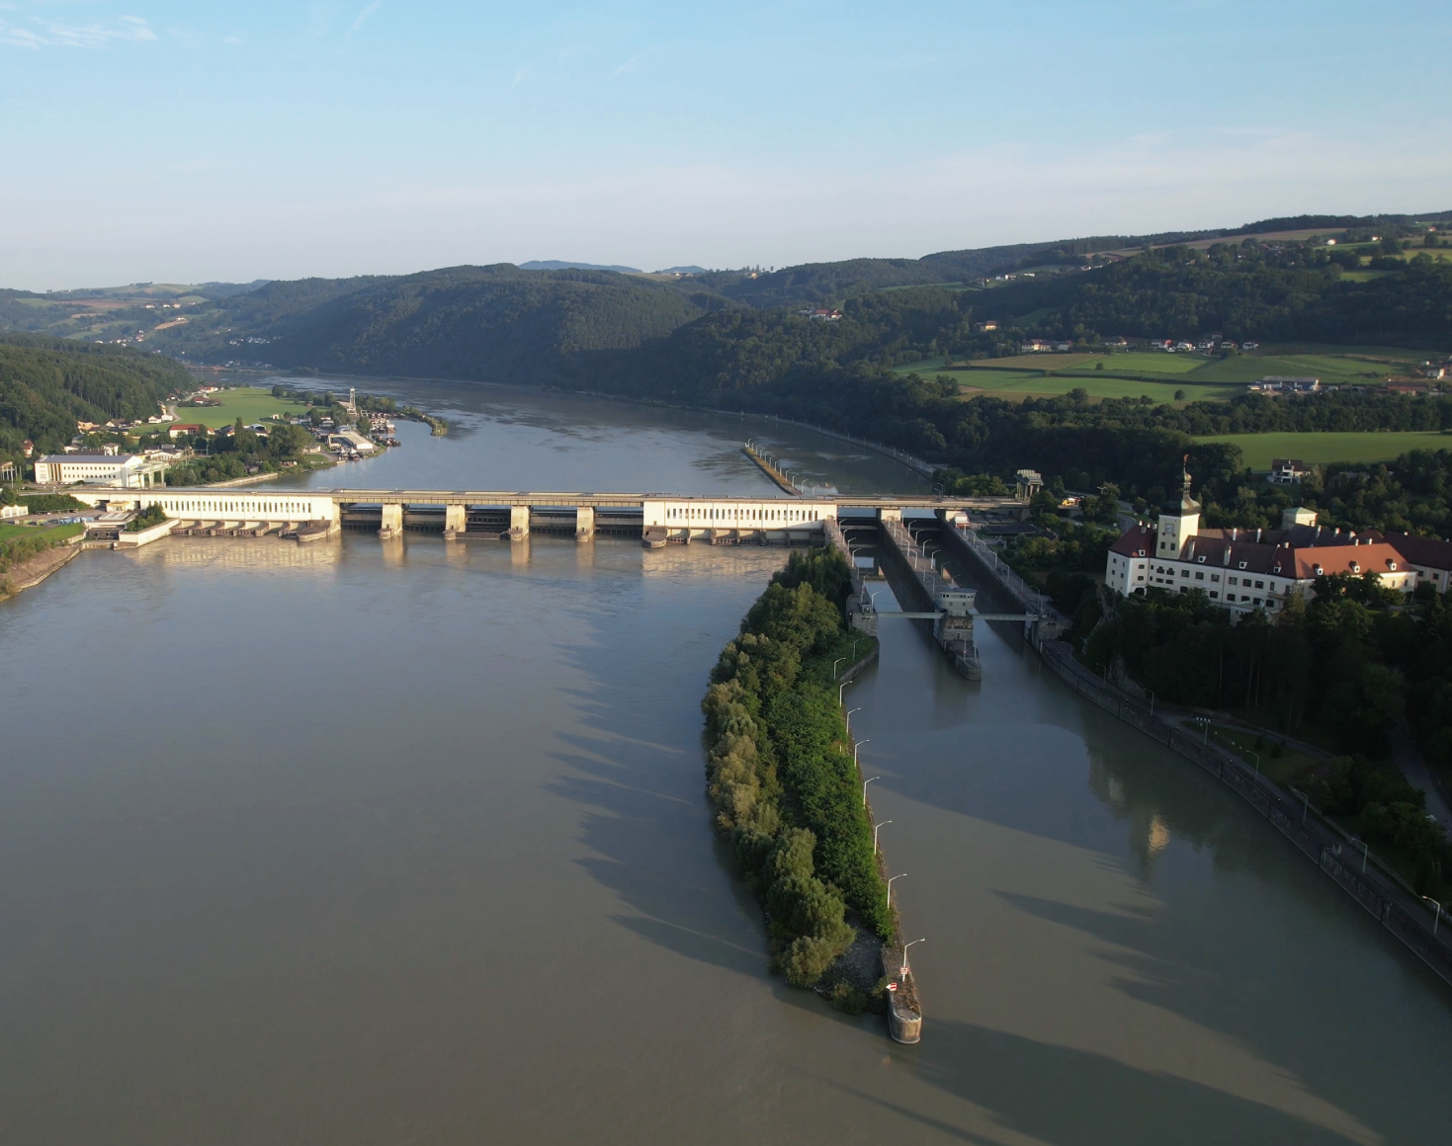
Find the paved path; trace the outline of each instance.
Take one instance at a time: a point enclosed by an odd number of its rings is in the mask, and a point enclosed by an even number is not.
[[[1427,810],[1452,834],[1452,809],[1433,780],[1406,722],[1399,722],[1390,733],[1390,744],[1395,762],[1407,780],[1425,794]]]

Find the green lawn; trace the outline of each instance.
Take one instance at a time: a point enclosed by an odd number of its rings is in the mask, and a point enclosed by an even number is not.
[[[44,536],[53,540],[62,540],[79,534],[85,529],[84,525],[76,523],[67,525],[49,526],[31,526],[8,524],[0,525],[0,547],[19,537]]]
[[[1196,440],[1211,442],[1231,442],[1241,447],[1247,465],[1254,470],[1268,470],[1274,457],[1289,457],[1313,463],[1390,461],[1406,451],[1420,449],[1433,450],[1452,449],[1452,435],[1433,432],[1369,432],[1290,432],[1208,436]]]
[[[224,390],[212,396],[222,402],[221,407],[176,407],[178,421],[189,424],[203,424],[211,429],[232,424],[240,417],[245,425],[267,420],[274,413],[296,415],[306,410],[306,406],[293,400],[274,398],[269,389],[252,387]]]

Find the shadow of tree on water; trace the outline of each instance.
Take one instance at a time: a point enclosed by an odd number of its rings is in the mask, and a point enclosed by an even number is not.
[[[1054,1146],[1324,1146],[1377,1142],[1376,1135],[1315,1125],[1288,1113],[1174,1076],[1145,1071],[1098,1054],[1048,1044],[958,1021],[933,1021],[916,1047],[892,1047],[893,1061],[910,1067],[914,1077],[982,1110],[981,1127],[966,1117],[963,1126],[913,1108],[906,1086],[895,1085],[886,1097],[822,1077],[815,1081],[918,1124],[946,1138],[974,1144],[1020,1142],[1022,1136]]]

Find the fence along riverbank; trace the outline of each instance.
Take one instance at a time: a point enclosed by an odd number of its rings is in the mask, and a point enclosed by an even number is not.
[[[1426,913],[1419,896],[1380,860],[1309,804],[1309,799],[1289,800],[1279,787],[1235,757],[1151,713],[1144,702],[1103,681],[1074,659],[1069,644],[1059,641],[1042,641],[1037,646],[1047,666],[1077,693],[1193,762],[1246,801],[1306,857],[1447,983],[1452,985],[1452,936],[1446,928],[1432,928],[1420,918]]]

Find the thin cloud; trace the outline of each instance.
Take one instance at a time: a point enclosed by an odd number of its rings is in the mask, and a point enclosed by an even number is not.
[[[622,74],[636,69],[641,59],[641,55],[637,54],[625,62],[615,68],[612,72],[610,78],[614,79]]]
[[[344,37],[349,38],[360,29],[369,18],[383,6],[384,0],[373,0],[359,12]]]
[[[142,42],[155,41],[157,37],[144,18],[127,14],[114,21],[81,23],[32,17],[27,28],[0,20],[0,43],[36,50],[46,47],[99,48],[118,42]]]

